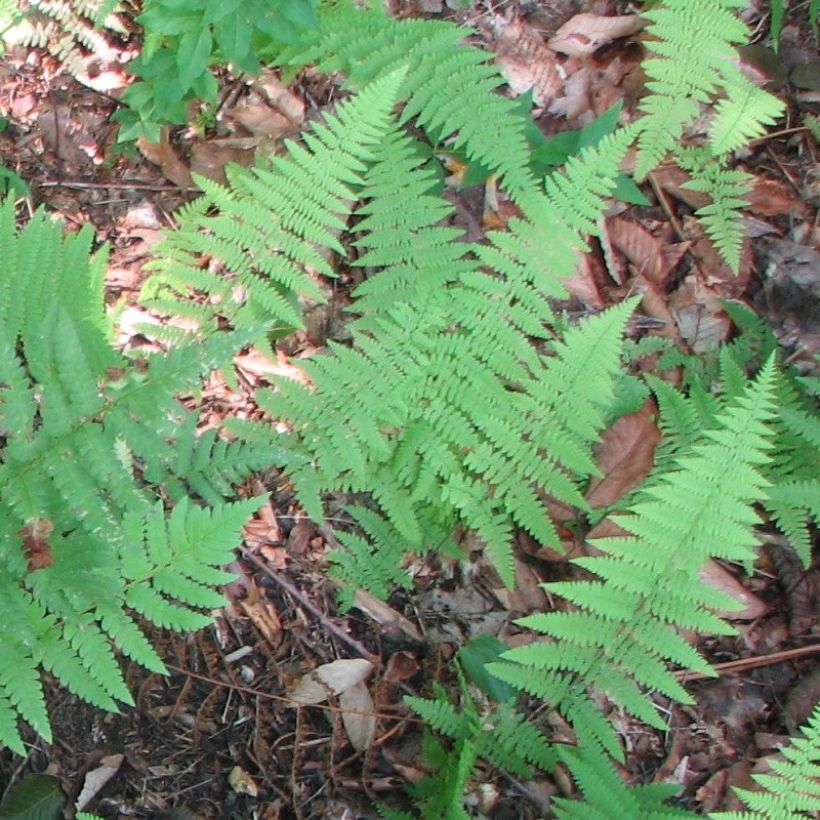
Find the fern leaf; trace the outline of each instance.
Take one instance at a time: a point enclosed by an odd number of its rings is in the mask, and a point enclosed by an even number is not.
[[[195,311],[212,325],[220,315],[238,327],[246,328],[262,320],[277,322],[281,329],[302,326],[296,298],[302,294],[318,301],[324,298],[307,271],[333,272],[315,248],[326,247],[344,253],[336,238],[351,210],[365,165],[387,130],[388,117],[404,74],[401,69],[373,82],[305,135],[308,149],[289,142],[287,157],[271,159],[270,167],[233,171],[228,188],[199,179],[206,196],[178,213],[179,229],[166,235],[151,266],[155,273],[148,281],[142,297],[145,303],[175,314],[178,301],[182,310],[201,293],[208,296],[212,306],[206,313]],[[228,273],[221,276],[201,269],[202,255],[218,260]]]
[[[751,176],[743,172],[722,168],[718,163],[704,159],[703,155],[695,151],[680,151],[677,156],[681,166],[693,175],[692,179],[683,186],[689,189],[706,193],[713,199],[711,203],[698,209],[696,213],[720,254],[732,270],[736,274],[739,268],[741,247],[744,233],[741,210],[747,203],[745,197],[751,190]]]
[[[196,425],[175,396],[198,386],[202,375],[230,358],[243,336],[209,339],[153,358],[147,366],[130,364],[108,345],[109,331],[101,295],[104,256],[90,257],[90,233],[62,239],[58,226],[39,214],[21,231],[15,227],[12,207],[0,205],[0,245],[9,253],[2,286],[9,301],[0,304],[0,417],[3,429],[0,471],[0,630],[0,742],[22,751],[18,717],[47,739],[50,735],[38,670],[49,671],[73,693],[106,710],[132,701],[113,650],[115,646],[152,670],[163,671],[163,664],[125,610],[128,605],[151,621],[181,628],[195,628],[210,620],[195,608],[214,606],[223,599],[210,589],[231,577],[217,568],[230,561],[241,525],[259,501],[219,506],[211,513],[181,502],[169,516],[161,505],[152,508],[150,491],[143,478],[155,464],[172,462],[175,439]],[[228,456],[244,451],[219,446],[212,435],[187,461],[180,456],[179,481],[191,484],[211,467],[226,480],[241,479],[250,468],[248,458]],[[21,313],[6,310],[12,303]]]
[[[754,87],[737,69],[734,46],[748,41],[748,30],[732,11],[745,5],[744,0],[668,0],[645,11],[642,15],[649,21],[648,32],[654,39],[647,43],[654,57],[644,61],[643,66],[649,78],[647,85],[649,92],[639,106],[645,116],[640,121],[636,175],[640,180],[676,146],[686,126],[698,117],[701,105],[717,94],[722,94],[711,128],[711,147],[714,154],[719,155],[736,147],[772,121],[783,106],[776,99]]]
[[[704,661],[695,664],[692,650],[674,628],[685,625],[701,631],[727,631],[727,627],[709,611],[730,601],[698,580],[698,568],[712,555],[746,561],[752,556],[754,514],[748,504],[762,497],[767,483],[758,470],[766,464],[776,379],[772,363],[720,418],[718,427],[706,432],[705,441],[677,459],[676,468],[662,476],[630,510],[630,515],[617,519],[630,535],[594,542],[606,555],[576,561],[601,580],[547,585],[551,592],[565,595],[581,607],[574,613],[548,613],[531,616],[519,622],[559,641],[520,647],[504,654],[505,662],[490,665],[493,674],[514,686],[541,697],[572,720],[585,723],[585,735],[611,753],[618,743],[611,729],[602,731],[600,722],[588,713],[597,710],[589,699],[581,698],[577,689],[601,691],[651,725],[664,726],[638,690],[655,688],[685,703],[690,700],[666,666],[667,662],[708,670]]]
[[[751,140],[765,134],[767,126],[772,126],[783,115],[785,108],[784,103],[773,95],[757,87],[745,79],[727,87],[727,96],[718,101],[709,128],[709,146],[713,156],[720,157],[744,146]]]
[[[820,809],[820,714],[820,707],[817,707],[801,729],[801,734],[793,738],[790,744],[782,749],[783,760],[776,756],[769,758],[772,774],[751,775],[762,788],[758,790],[751,790],[736,788],[736,792],[747,805],[749,810],[742,812],[719,812],[708,815],[715,820],[762,820],[766,818],[776,818],[786,820],[796,820],[815,816]]]
[[[359,88],[401,65],[407,66],[407,74],[399,95],[406,103],[402,121],[415,118],[434,144],[443,143],[451,138],[455,147],[463,149],[469,158],[491,169],[501,177],[506,188],[514,195],[535,191],[535,181],[529,170],[529,147],[524,136],[524,120],[514,115],[516,103],[494,92],[504,82],[497,70],[488,64],[489,55],[476,49],[456,45],[464,36],[465,30],[450,23],[427,20],[393,20],[378,8],[359,8],[348,2],[338,2],[319,10],[320,28],[304,35],[300,43],[283,51],[277,59],[279,64],[299,67],[312,63],[321,71],[342,71],[351,87]],[[457,86],[461,93],[453,96],[452,89]]]

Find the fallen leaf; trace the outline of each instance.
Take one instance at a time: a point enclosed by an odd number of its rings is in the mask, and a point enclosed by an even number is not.
[[[114,754],[102,758],[98,767],[88,772],[85,778],[82,789],[75,804],[76,811],[82,811],[115,775],[120,768],[124,760],[124,754]]]
[[[644,26],[640,15],[602,16],[586,13],[581,13],[573,17],[558,30],[548,43],[552,50],[572,56],[581,56],[590,54],[613,40],[629,36],[640,30]]]
[[[519,18],[509,20],[499,17],[493,22],[496,33],[496,61],[502,73],[515,94],[521,94],[533,88],[535,104],[541,106],[556,96],[563,87],[563,81],[558,71],[556,56],[544,43],[540,35],[525,21]]]
[[[258,137],[234,138],[215,139],[197,143],[191,150],[191,172],[200,175],[224,185],[227,181],[225,169],[228,164],[235,164],[250,168],[253,164],[255,155],[257,150],[262,143],[262,139]]]
[[[593,508],[611,505],[639,485],[648,474],[654,464],[654,453],[661,437],[655,418],[656,409],[653,402],[648,400],[639,411],[622,416],[604,432],[596,451],[597,463],[602,475],[592,480],[587,493],[587,501]]]
[[[661,242],[640,224],[631,220],[618,217],[606,221],[606,233],[613,246],[625,256],[637,273],[657,284],[663,284],[668,274],[667,265]]]
[[[373,668],[373,663],[364,659],[341,659],[320,666],[302,677],[288,696],[291,701],[291,706],[305,705],[322,703],[332,695],[338,695],[365,680],[370,674]]]
[[[239,766],[234,766],[229,773],[228,778],[228,783],[232,790],[239,794],[245,794],[255,798],[258,794],[258,786],[248,772]]]
[[[175,152],[169,141],[169,130],[167,126],[162,129],[160,142],[154,143],[141,136],[137,141],[137,146],[139,150],[147,160],[159,166],[164,176],[172,182],[183,188],[191,187],[193,183],[189,170]]]
[[[365,684],[360,682],[342,692],[339,696],[339,703],[342,710],[342,721],[351,744],[356,751],[361,752],[369,748],[372,743],[376,727],[375,709],[373,700]]]
[[[714,560],[710,560],[699,570],[699,576],[704,583],[736,600],[743,608],[739,610],[735,609],[715,611],[718,616],[727,620],[754,620],[767,612],[769,608],[764,602],[745,588],[734,575],[729,572]]]
[[[748,210],[762,216],[779,216],[783,214],[788,214],[792,217],[805,216],[806,208],[806,203],[793,195],[791,189],[787,189],[780,180],[756,178],[751,191],[745,197],[748,203]]]

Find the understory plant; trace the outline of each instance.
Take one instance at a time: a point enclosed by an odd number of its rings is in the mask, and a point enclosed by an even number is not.
[[[91,255],[88,234],[63,239],[42,213],[18,234],[9,202],[0,229],[0,258],[7,260],[0,327],[0,422],[3,430],[0,640],[11,648],[0,660],[0,739],[20,752],[19,717],[49,739],[39,674],[43,668],[98,706],[129,700],[110,645],[155,670],[163,665],[141,633],[135,614],[160,625],[192,629],[204,622],[240,528],[262,499],[230,503],[235,484],[257,467],[284,467],[306,512],[321,521],[326,492],[344,493],[351,501],[339,548],[329,558],[347,606],[360,586],[385,597],[395,584],[410,585],[404,557],[435,549],[459,556],[456,534],[472,532],[507,586],[516,583],[512,536],[523,528],[541,543],[561,548],[551,501],[590,516],[584,490],[597,471],[593,450],[607,426],[656,395],[664,438],[653,473],[619,510],[623,535],[595,541],[599,555],[574,561],[582,580],[546,585],[562,608],[519,620],[533,642],[501,653],[486,669],[512,696],[485,709],[462,678],[459,711],[441,688],[408,703],[449,741],[427,741],[427,753],[438,770],[414,795],[424,817],[462,817],[461,792],[480,765],[500,766],[517,775],[561,765],[575,778],[582,799],[555,799],[552,811],[560,818],[681,817],[684,810],[668,805],[674,786],[625,786],[612,764],[625,754],[609,714],[614,708],[662,732],[659,700],[692,703],[674,669],[713,670],[683,636],[687,631],[728,634],[732,628],[714,613],[733,604],[698,577],[708,558],[753,562],[760,504],[809,560],[806,514],[818,514],[811,458],[820,438],[812,385],[777,364],[774,340],[763,332],[723,349],[709,374],[698,359],[665,363],[683,369],[685,392],[629,373],[627,328],[638,299],[572,323],[554,307],[619,181],[625,153],[634,145],[639,179],[672,154],[713,201],[699,215],[728,264],[738,266],[745,175],[730,164],[731,153],[773,123],[783,105],[745,79],[730,58],[748,33],[734,13],[741,0],[668,0],[646,12],[651,34],[648,93],[634,122],[617,128],[543,179],[535,175],[521,107],[497,91],[503,80],[484,51],[462,44],[466,31],[448,22],[390,19],[382,10],[341,2],[323,5],[287,46],[264,46],[281,67],[340,73],[351,94],[276,157],[260,157],[254,169],[229,169],[227,186],[199,180],[204,195],[185,207],[156,253],[143,303],[197,330],[161,332],[171,349],[146,360],[127,358],[111,347],[101,294],[104,252]],[[304,325],[304,307],[323,299],[322,282],[341,267],[361,280],[349,305],[351,343],[334,342],[303,365],[305,380],[280,379],[256,396],[269,421],[225,423],[231,440],[206,431],[178,399],[249,341],[263,345]],[[224,45],[222,27],[235,26],[255,4],[156,1],[144,13],[162,35],[142,63],[178,68],[184,40],[196,57],[171,96],[184,101]],[[443,191],[440,155],[449,151],[490,170],[515,205],[515,216],[481,242],[468,242]],[[575,743],[560,742],[515,710],[524,697],[542,702],[572,729]],[[242,29],[247,70],[260,53],[250,27]],[[698,146],[681,147],[682,136],[706,122]]]

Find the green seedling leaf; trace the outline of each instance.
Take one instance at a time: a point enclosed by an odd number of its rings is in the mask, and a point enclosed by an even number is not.
[[[495,702],[500,703],[516,698],[516,691],[508,684],[496,678],[487,671],[486,664],[496,661],[510,648],[495,637],[484,634],[471,639],[460,649],[458,654],[460,662],[468,679]]]
[[[65,802],[65,797],[60,787],[60,782],[57,778],[40,774],[35,774],[27,777],[11,789],[0,807],[0,820],[58,820],[61,816],[62,808]]]

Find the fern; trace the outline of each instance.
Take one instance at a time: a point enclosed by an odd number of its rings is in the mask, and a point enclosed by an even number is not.
[[[309,273],[334,274],[319,248],[344,253],[337,238],[354,203],[365,163],[387,129],[387,117],[403,75],[399,71],[373,84],[353,102],[341,105],[336,113],[306,135],[307,149],[290,142],[288,157],[271,159],[269,169],[233,169],[230,188],[203,179],[197,180],[207,193],[178,212],[179,229],[166,235],[151,266],[155,272],[143,293],[143,301],[157,310],[194,319],[204,328],[217,326],[218,316],[244,329],[262,321],[279,323],[275,334],[283,335],[302,324],[298,300],[301,295],[322,302],[324,297]],[[199,260],[205,254],[225,267],[230,275],[203,268]]]
[[[122,22],[117,13],[118,3],[113,3],[109,0],[25,0],[19,3],[21,16],[14,31],[8,33],[9,38],[21,46],[44,48],[64,64],[65,68],[75,77],[87,74],[87,62],[90,56],[108,53],[110,49],[103,31],[124,31]]]
[[[365,314],[356,324],[356,349],[330,344],[332,355],[317,357],[304,365],[313,387],[282,380],[276,392],[259,395],[260,405],[271,415],[293,425],[291,447],[306,460],[290,472],[303,504],[312,516],[322,516],[320,493],[328,489],[371,493],[402,540],[415,550],[439,542],[441,531],[459,520],[476,531],[507,584],[513,582],[509,540],[515,523],[546,542],[559,543],[538,490],[583,508],[584,502],[576,482],[595,470],[589,449],[603,426],[619,364],[620,336],[632,305],[626,304],[586,323],[553,344],[553,356],[538,355],[526,336],[551,338],[546,324],[554,318],[546,296],[562,294],[559,277],[571,275],[581,240],[576,229],[589,226],[591,198],[579,213],[567,191],[597,173],[594,189],[600,196],[611,186],[630,135],[602,142],[564,176],[551,181],[547,196],[525,195],[523,218],[511,221],[510,231],[494,234],[492,244],[472,249],[436,224],[449,208],[426,208],[431,178],[413,141],[396,131],[381,143],[361,189],[362,264],[385,266],[362,286],[365,297],[352,308]],[[393,191],[415,191],[424,207],[412,209],[409,224],[400,224]],[[390,574],[366,577],[372,568],[357,573],[358,582],[382,590]],[[360,558],[365,546],[356,540],[348,542]],[[347,561],[347,578],[360,563]],[[497,273],[487,274],[480,263],[492,266]],[[565,241],[544,244],[558,235]]]
[[[62,238],[58,227],[39,211],[22,231],[15,231],[13,203],[0,205],[0,245],[5,263],[0,304],[0,426],[3,432],[0,471],[0,688],[0,742],[23,754],[18,717],[47,740],[51,738],[39,670],[47,670],[73,692],[101,708],[115,709],[117,702],[131,703],[113,647],[156,672],[165,668],[134,620],[133,611],[154,623],[178,629],[196,628],[210,621],[203,612],[223,601],[211,588],[229,579],[218,567],[229,561],[241,526],[262,499],[199,509],[183,498],[169,515],[141,476],[172,453],[179,430],[191,432],[194,423],[175,396],[198,386],[202,376],[226,362],[243,339],[219,337],[151,359],[147,365],[132,366],[110,347],[101,289],[105,251],[89,257],[90,232]],[[250,470],[249,462],[218,464],[225,452],[212,441],[197,466],[175,465],[180,481],[194,486],[210,460],[215,473],[240,479]]]
[[[627,787],[612,765],[611,761],[593,741],[576,747],[560,746],[560,758],[582,790],[583,800],[572,800],[565,798],[555,798],[553,802],[553,812],[557,820],[611,820],[628,817],[662,820],[666,818],[694,818],[693,813],[667,805],[667,801],[679,791],[679,785],[663,783]]]
[[[741,209],[746,205],[745,197],[751,190],[751,176],[741,171],[724,168],[717,162],[712,160],[703,152],[681,149],[678,153],[678,161],[682,168],[691,174],[693,178],[683,186],[689,189],[706,193],[711,196],[713,202],[698,209],[696,213],[716,248],[733,272],[739,272],[740,254],[744,232]]]
[[[464,792],[479,760],[483,759],[519,777],[530,779],[532,765],[545,770],[553,769],[559,759],[536,727],[515,710],[512,701],[483,708],[470,691],[460,666],[455,664],[460,693],[460,704],[454,705],[441,685],[434,684],[434,699],[407,696],[404,701],[437,732],[451,740],[450,750],[428,732],[423,739],[423,756],[435,772],[408,788],[425,820],[436,818],[468,818],[463,799]],[[399,816],[385,809],[382,816],[388,817]]]
[[[783,110],[782,103],[747,80],[737,67],[734,46],[747,42],[748,34],[745,26],[731,10],[745,6],[744,0],[667,0],[663,4],[644,11],[643,15],[649,22],[648,33],[656,39],[647,44],[655,56],[642,63],[647,74],[649,94],[642,102],[640,108],[645,115],[640,121],[636,174],[641,179],[670,152],[675,149],[685,127],[699,117],[701,105],[720,95],[710,127],[709,146],[713,156],[720,156],[733,150],[761,133]]]
[[[773,774],[761,774],[752,776],[762,788],[758,790],[734,789],[750,809],[746,812],[720,812],[709,815],[714,820],[797,820],[801,818],[815,817],[820,805],[820,706],[817,707],[802,728],[802,736],[794,737],[789,745],[782,749],[783,760],[775,755],[767,759]]]
[[[396,20],[389,18],[377,2],[370,8],[360,8],[347,0],[323,6],[319,11],[320,27],[304,34],[299,43],[282,50],[275,61],[280,65],[298,69],[310,63],[323,72],[341,71],[349,88],[360,89],[375,79],[404,65],[408,72],[398,94],[400,100],[406,100],[401,122],[415,121],[426,133],[433,145],[446,143],[453,150],[462,149],[470,159],[487,167],[500,176],[508,191],[514,195],[536,189],[535,180],[529,169],[530,150],[524,134],[525,121],[517,114],[514,102],[494,92],[504,81],[496,68],[490,65],[488,53],[459,45],[469,31],[447,22],[426,20]]]
[[[710,667],[675,629],[684,628],[725,634],[730,628],[710,611],[717,606],[730,606],[725,597],[698,580],[698,569],[710,555],[745,560],[753,556],[754,537],[749,530],[756,518],[748,503],[762,497],[767,483],[758,470],[768,459],[769,422],[774,414],[772,403],[777,380],[771,363],[720,419],[717,427],[707,433],[706,440],[678,459],[675,468],[661,477],[618,523],[629,533],[626,537],[603,539],[594,543],[605,555],[575,562],[602,579],[546,585],[578,607],[577,611],[533,615],[518,622],[553,639],[505,652],[505,662],[489,665],[495,676],[546,701],[574,724],[579,735],[620,759],[622,754],[617,738],[595,703],[592,694],[599,691],[648,724],[661,728],[665,725],[642,690],[651,689],[682,702],[692,701],[666,666],[669,662],[709,674]]]
[[[688,397],[652,376],[648,380],[658,399],[663,440],[656,454],[656,473],[662,471],[671,453],[686,453],[715,423],[716,416],[744,387],[746,370],[775,353],[778,344],[770,328],[752,312],[736,303],[724,302],[724,308],[742,332],[713,357],[665,356],[658,362],[661,368],[684,366],[684,381],[689,387]],[[820,418],[816,398],[803,385],[792,369],[785,369],[778,377],[779,414],[773,423],[775,456],[763,472],[770,483],[763,505],[774,523],[787,537],[805,565],[810,563],[811,542],[807,519],[820,520],[820,486],[816,466],[820,458]]]

